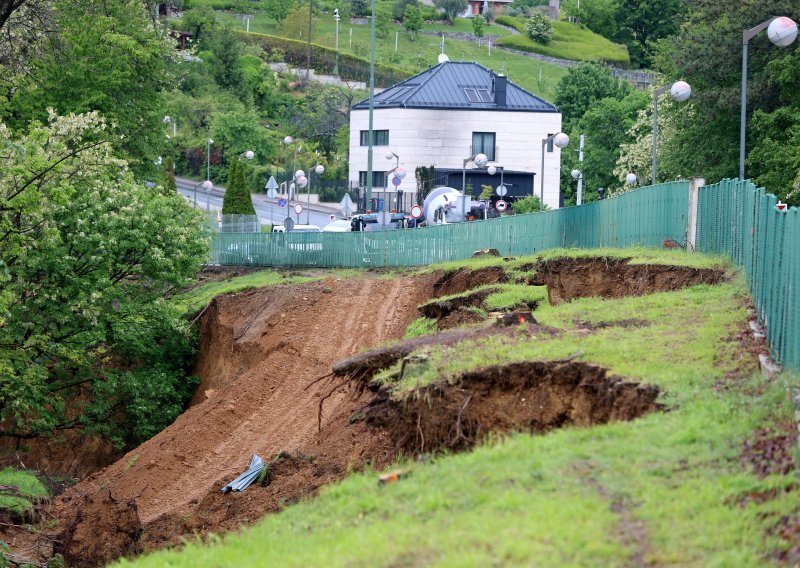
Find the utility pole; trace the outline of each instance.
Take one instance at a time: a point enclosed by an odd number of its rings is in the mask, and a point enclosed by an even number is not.
[[[311,46],[312,28],[312,16],[313,0],[309,0],[309,12],[308,35],[307,65],[306,81],[306,85],[310,79],[311,63],[311,56],[312,50]]]
[[[368,136],[367,176],[366,185],[366,205],[369,209],[371,203],[372,187],[374,122],[373,123],[374,107],[374,81],[375,53],[376,33],[375,29],[376,11],[376,0],[372,0],[371,7],[372,12],[371,25],[371,45],[370,68],[369,101]]]
[[[584,136],[582,133],[580,136],[579,149],[579,170],[581,171],[581,175],[578,179],[577,192],[577,205],[582,205],[582,190],[583,174],[582,163],[584,159]]]

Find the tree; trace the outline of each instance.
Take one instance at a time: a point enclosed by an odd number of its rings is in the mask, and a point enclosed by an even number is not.
[[[389,34],[389,29],[392,18],[392,12],[390,4],[378,4],[376,7],[376,20],[375,25],[376,37],[381,38],[386,38]]]
[[[410,6],[417,6],[419,0],[395,0],[392,5],[392,18],[399,21],[403,19],[407,9]]]
[[[263,4],[264,4],[264,9],[267,15],[272,18],[275,19],[279,26],[280,26],[292,10],[295,4],[295,0],[271,0]]]
[[[467,7],[467,0],[434,0],[434,5],[438,8],[444,11],[450,24],[452,24],[458,15],[466,11]]]
[[[416,5],[408,4],[403,18],[403,24],[405,29],[410,32],[410,37],[411,41],[415,41],[417,32],[422,29],[423,23],[422,14],[420,10]]]
[[[582,171],[584,186],[583,202],[595,200],[597,187],[604,187],[610,190],[624,183],[613,169],[620,157],[621,146],[636,140],[629,132],[639,116],[639,111],[648,108],[651,98],[644,92],[635,90],[621,100],[608,97],[594,103],[577,122],[573,129],[568,132],[576,148],[581,134],[585,134],[585,160],[580,164],[577,152],[562,153],[562,186],[568,188],[565,192],[565,203],[574,204],[575,181],[570,174],[571,170],[578,169]],[[637,173],[647,174],[645,170]]]
[[[114,145],[138,174],[151,177],[157,173],[153,165],[153,157],[162,139],[161,112],[159,91],[167,84],[169,77],[165,63],[174,52],[173,42],[166,35],[152,26],[139,0],[62,0],[56,4],[54,19],[58,26],[57,48],[38,59],[27,75],[16,86],[12,104],[15,112],[6,119],[12,128],[23,130],[31,120],[47,121],[47,107],[63,115],[97,111],[107,119],[107,127],[117,132]]]
[[[628,47],[632,63],[641,67],[650,66],[654,46],[657,41],[677,34],[681,21],[685,16],[688,3],[681,0],[617,0],[616,20],[618,28],[615,38],[618,42],[625,43]],[[728,3],[717,3],[722,7],[728,8]]]
[[[164,189],[168,192],[173,192],[177,193],[177,187],[174,172],[174,164],[172,158],[168,156],[164,161],[164,170],[165,182]]]
[[[709,182],[738,176],[740,96],[741,82],[742,32],[778,13],[796,20],[800,19],[800,5],[790,0],[767,0],[763,2],[723,3],[706,0],[696,0],[679,34],[659,42],[655,58],[656,67],[670,80],[685,79],[692,87],[692,97],[682,105],[682,111],[674,116],[676,135],[665,148],[666,158],[673,159],[682,175],[704,176]],[[792,50],[774,47],[763,33],[750,41],[748,73],[748,119],[759,111],[769,114],[787,104],[779,95],[780,84],[770,81],[774,63],[792,55]],[[753,151],[755,130],[748,127],[747,150]]]
[[[533,12],[529,18],[525,21],[525,32],[529,38],[539,43],[546,44],[550,42],[552,38],[553,27],[552,22],[547,16],[540,12]]]
[[[252,202],[252,198],[245,182],[244,166],[239,159],[233,159],[230,164],[227,184],[222,209],[223,214],[256,215],[256,213]]]
[[[206,44],[208,51],[203,51],[203,58],[212,68],[215,81],[223,88],[231,88],[236,87],[243,81],[243,72],[241,58],[243,53],[242,45],[232,31],[226,27],[209,32]]]
[[[523,214],[537,212],[544,210],[550,210],[549,206],[545,204],[542,209],[541,204],[540,197],[533,195],[516,199],[512,204],[512,214]]]
[[[123,161],[115,157],[110,141],[115,137],[98,113],[60,117],[51,111],[45,124],[34,123],[26,133],[16,137],[4,123],[0,127],[0,194],[0,258],[5,267],[0,302],[0,415],[4,434],[23,438],[43,436],[63,427],[90,429],[99,425],[111,429],[119,417],[131,411],[132,400],[112,394],[103,401],[103,387],[113,372],[121,391],[136,390],[135,382],[143,378],[133,370],[144,361],[133,357],[127,370],[117,368],[114,356],[122,346],[132,355],[143,345],[157,350],[157,338],[170,337],[180,349],[159,359],[169,379],[155,399],[148,399],[155,407],[161,394],[168,398],[184,385],[181,350],[192,348],[181,340],[186,323],[163,305],[163,296],[188,284],[207,254],[208,242],[202,235],[201,218],[180,194],[156,191],[135,180]],[[177,415],[166,410],[148,418],[163,427]],[[88,410],[95,402],[106,410],[97,414]],[[141,392],[140,403],[150,396]]]
[[[556,90],[555,104],[561,109],[565,130],[570,131],[583,114],[597,101],[609,97],[620,99],[627,95],[632,89],[628,83],[615,79],[606,67],[592,63],[585,63],[569,68],[566,74],[560,81]]]
[[[369,5],[367,0],[350,0],[350,11],[351,15],[356,16],[363,16],[367,14],[369,9]]]
[[[565,13],[578,18],[580,23],[584,25],[594,32],[612,40],[615,38],[618,30],[617,19],[618,4],[616,0],[593,0],[590,2],[583,2],[578,9],[578,3],[574,0],[563,2],[561,6]]]
[[[480,15],[474,15],[472,18],[473,35],[477,38],[482,38],[484,35],[484,31],[486,20]]]
[[[419,202],[423,202],[424,200],[433,188],[433,184],[435,177],[435,166],[432,165],[428,167],[420,166],[415,169],[415,173],[417,194],[417,198]]]

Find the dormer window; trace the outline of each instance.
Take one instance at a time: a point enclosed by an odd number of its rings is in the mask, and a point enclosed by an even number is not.
[[[464,91],[467,98],[469,102],[474,103],[489,103],[493,102],[492,97],[488,89],[469,88],[465,88]]]

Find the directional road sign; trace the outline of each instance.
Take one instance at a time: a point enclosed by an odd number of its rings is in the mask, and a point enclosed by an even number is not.
[[[277,191],[279,187],[277,182],[274,177],[275,176],[270,176],[270,177],[265,187],[267,191],[267,196],[273,200],[277,196]]]

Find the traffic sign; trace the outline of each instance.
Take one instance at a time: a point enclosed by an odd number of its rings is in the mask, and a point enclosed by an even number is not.
[[[348,217],[355,210],[353,202],[349,194],[346,193],[340,202],[340,208],[342,211],[344,217]]]
[[[778,202],[776,205],[777,210],[780,211],[786,211],[787,209],[787,204],[785,204],[780,201],[778,201]]]
[[[295,213],[299,215],[303,211],[303,207],[302,204],[298,203],[296,203],[293,208]]]
[[[287,206],[287,200],[282,198],[280,199],[278,199],[277,203],[280,208],[286,208]]]
[[[402,179],[396,176],[392,178],[392,184],[396,187],[400,185],[402,183]]]
[[[388,225],[391,221],[391,212],[384,210],[377,214],[378,221],[380,225],[384,226]]]
[[[288,232],[292,230],[294,227],[294,221],[290,218],[292,217],[288,217],[283,221],[284,230]]]
[[[274,176],[270,176],[270,177],[265,187],[265,189],[269,190],[272,189],[276,190],[280,188]]]
[[[415,204],[411,207],[410,212],[411,217],[415,219],[418,219],[422,217],[423,211],[421,206]]]
[[[501,199],[496,202],[495,207],[497,211],[502,212],[506,210],[507,208],[507,202]]]
[[[498,196],[503,197],[507,194],[507,187],[504,185],[500,185],[496,188],[496,192]]]

